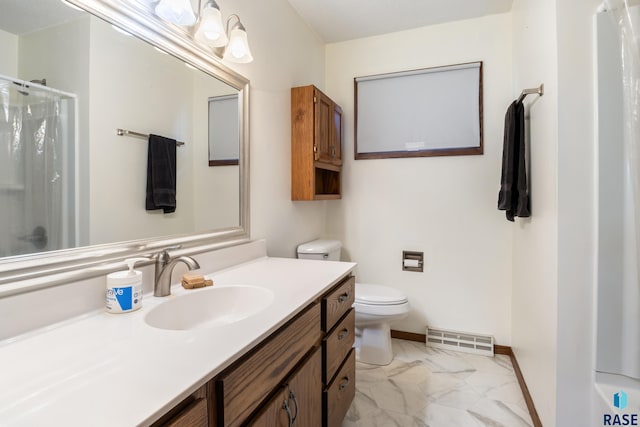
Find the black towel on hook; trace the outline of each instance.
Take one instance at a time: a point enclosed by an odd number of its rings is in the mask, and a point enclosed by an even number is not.
[[[509,107],[505,116],[505,123],[503,149],[502,164],[501,186],[498,198],[498,210],[506,210],[506,218],[513,222],[515,217],[530,217],[530,207],[525,158],[525,129],[524,104],[516,100]]]
[[[164,214],[175,212],[176,208],[176,140],[152,134],[153,135],[149,135],[148,146],[147,178],[146,195],[146,210],[150,210],[163,209]]]

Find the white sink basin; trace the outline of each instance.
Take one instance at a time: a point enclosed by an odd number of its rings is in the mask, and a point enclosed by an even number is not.
[[[215,328],[240,321],[258,313],[270,305],[274,298],[273,292],[267,289],[251,286],[213,286],[215,287],[190,291],[190,293],[174,297],[152,309],[145,317],[145,322],[152,327],[171,330],[189,330],[199,328]]]

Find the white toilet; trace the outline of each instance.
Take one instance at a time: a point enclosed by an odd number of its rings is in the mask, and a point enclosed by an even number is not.
[[[388,365],[393,359],[390,331],[390,323],[405,318],[409,312],[409,304],[406,296],[398,290],[390,287],[378,285],[356,283],[354,308],[356,314],[355,319],[356,335],[355,344],[357,357],[360,362],[378,365]],[[299,245],[297,249],[298,258],[336,261],[340,260],[341,242],[334,240],[316,240]]]

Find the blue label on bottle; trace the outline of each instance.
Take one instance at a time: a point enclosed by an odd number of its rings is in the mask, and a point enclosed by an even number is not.
[[[113,288],[114,293],[118,302],[120,306],[122,311],[131,310],[132,308],[132,287],[124,287],[122,288]]]

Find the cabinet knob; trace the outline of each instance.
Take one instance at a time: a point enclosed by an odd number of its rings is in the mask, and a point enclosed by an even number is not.
[[[314,144],[313,147],[314,156],[314,160],[319,160],[319,158],[318,149],[316,144]]]
[[[349,293],[347,292],[343,294],[341,294],[338,298],[338,302],[341,303],[345,302],[348,298],[349,297]]]
[[[338,335],[338,340],[341,340],[345,338],[349,334],[349,330],[346,328],[344,328]]]

